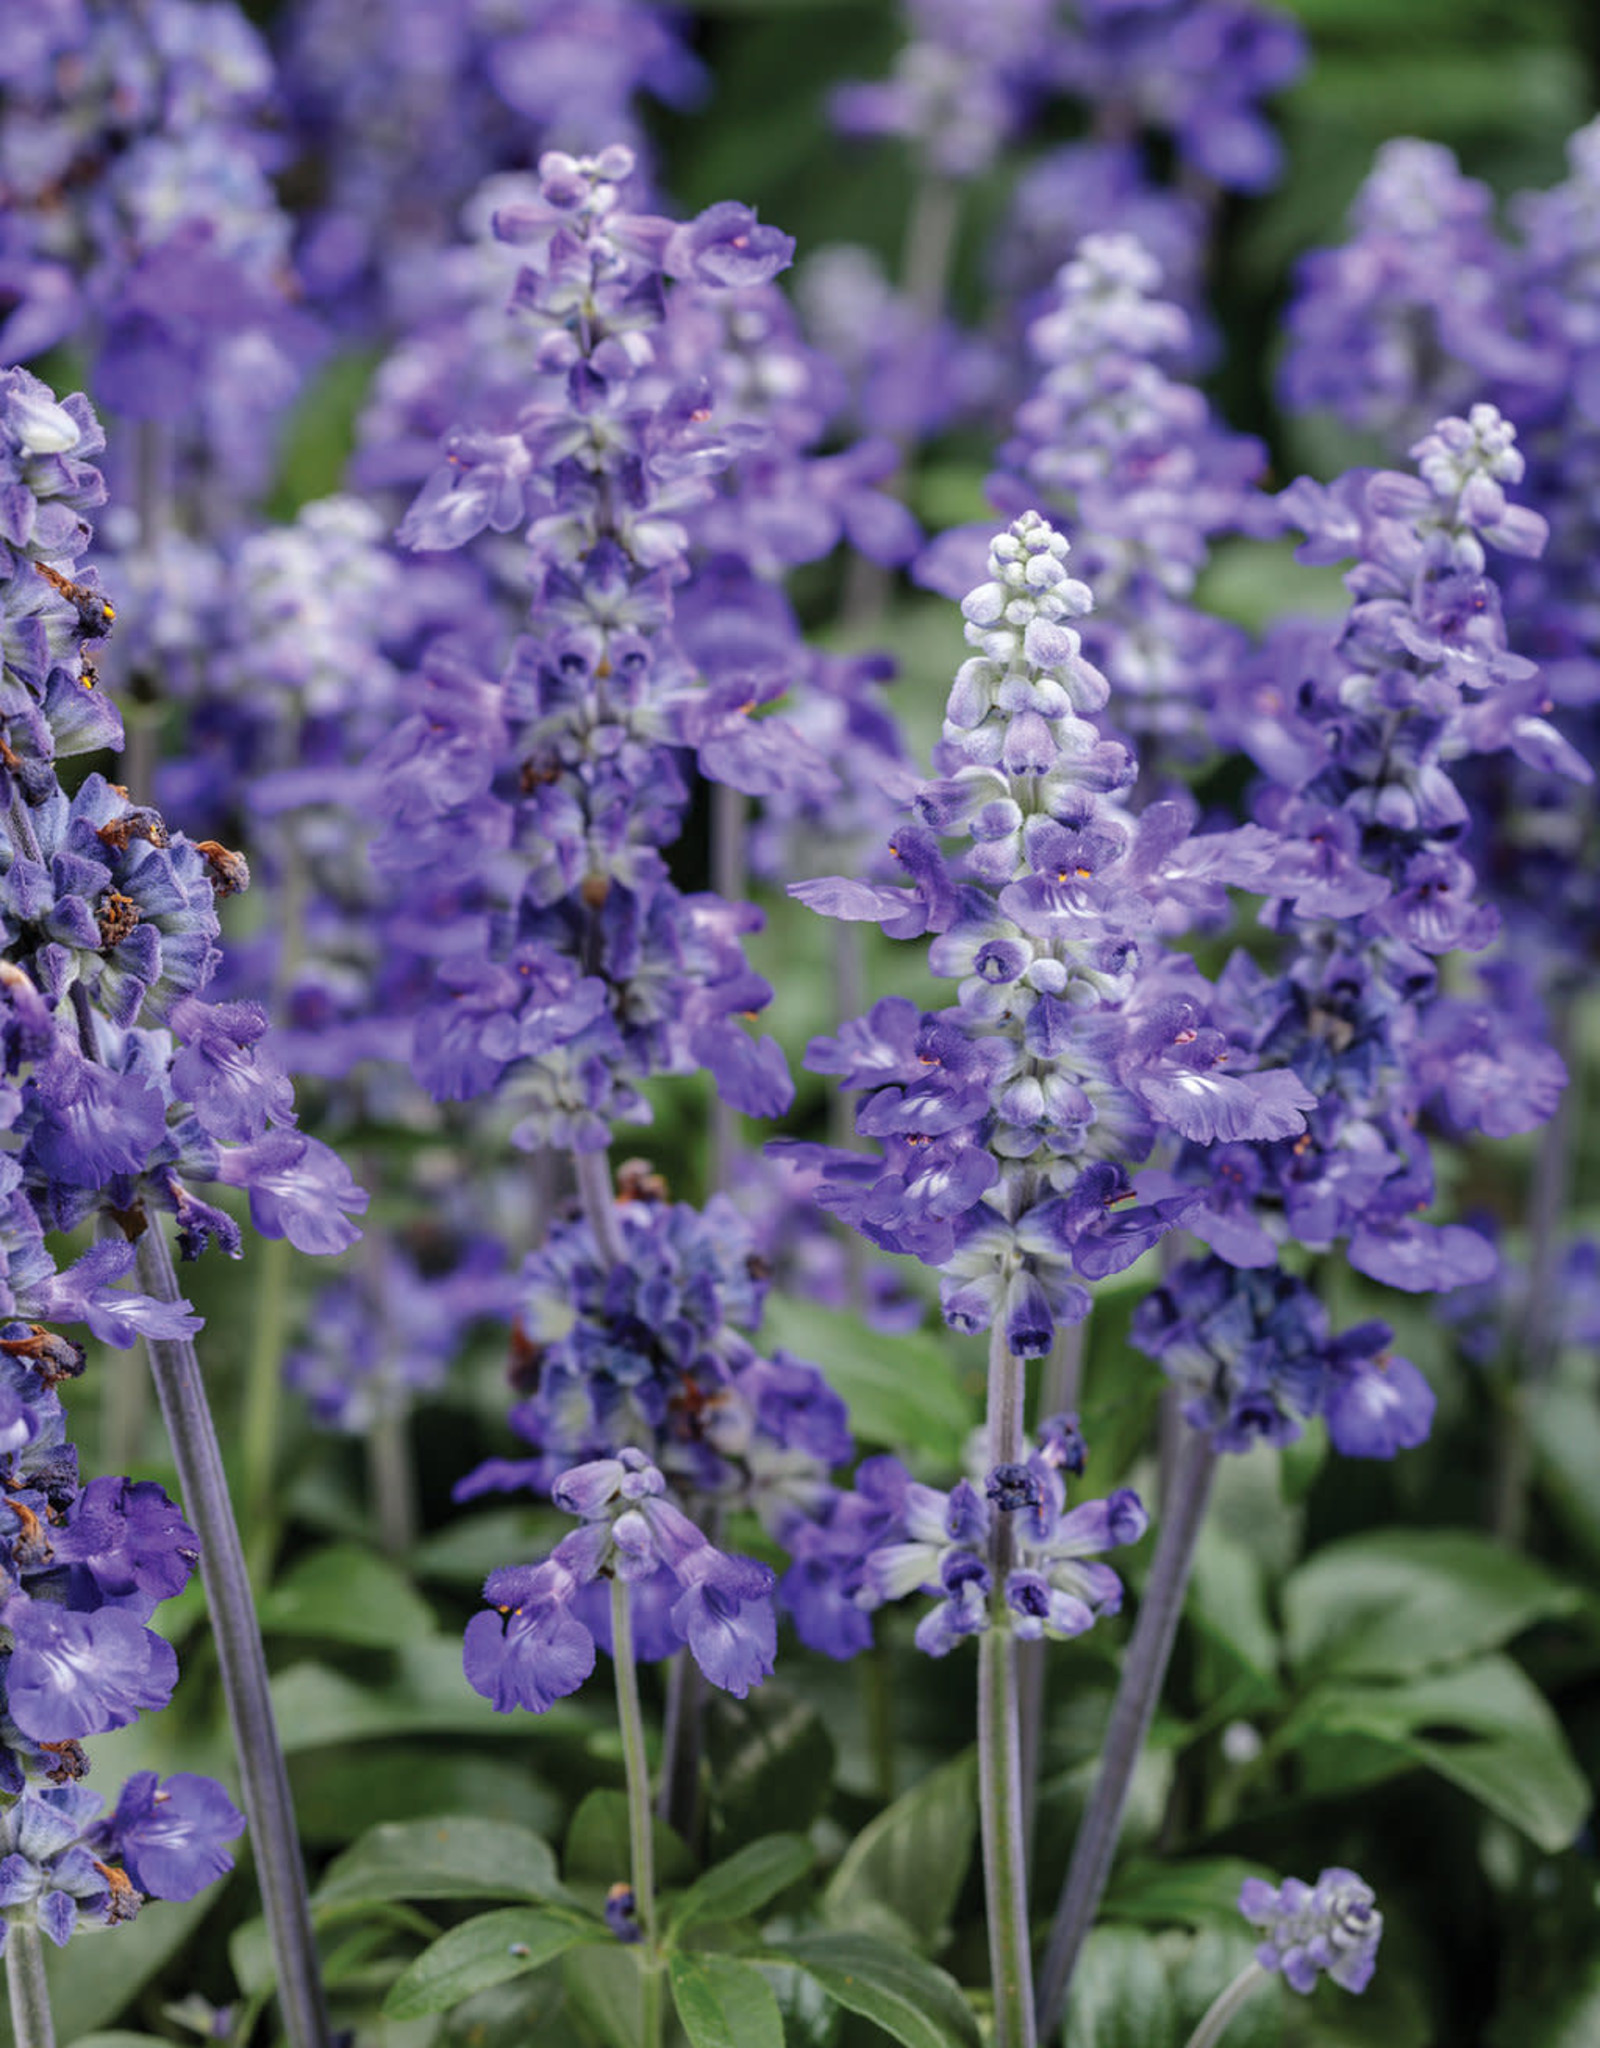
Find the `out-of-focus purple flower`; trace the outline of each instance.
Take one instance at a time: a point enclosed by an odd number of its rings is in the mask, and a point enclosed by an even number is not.
[[[1280,1971],[1293,1990],[1306,1995],[1323,1972],[1344,1989],[1357,1994],[1365,1990],[1374,1972],[1384,1922],[1371,1889],[1352,1871],[1336,1867],[1324,1869],[1313,1887],[1291,1877],[1275,1888],[1258,1878],[1244,1880],[1238,1906],[1246,1921],[1266,1934],[1255,1956],[1264,1969]]]

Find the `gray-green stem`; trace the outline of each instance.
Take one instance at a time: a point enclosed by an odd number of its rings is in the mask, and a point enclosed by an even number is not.
[[[14,2048],[55,2048],[55,2034],[44,1965],[40,1930],[31,1922],[13,1921],[7,1929],[4,1955]]]
[[[199,1537],[200,1567],[212,1624],[213,1639],[238,1760],[241,1789],[277,1972],[277,1992],[286,2034],[294,2048],[328,2048],[330,2038],[287,1769],[277,1732],[265,1656],[249,1578],[197,1354],[190,1339],[146,1338],[151,1371],[175,1460],[185,1514]],[[182,1299],[159,1216],[151,1214],[136,1242],[138,1279],[145,1292],[168,1304]]]
[[[1218,1996],[1202,2017],[1186,2044],[1186,2048],[1216,2048],[1231,2021],[1253,1993],[1271,1974],[1257,1962],[1252,1960]]]
[[[644,1938],[642,2048],[659,2048],[661,2033],[661,1960],[657,1938],[650,1785],[633,1642],[630,1596],[627,1582],[616,1575],[611,1588],[613,1658],[619,1721],[624,1757],[635,1912]]]
[[[1031,1873],[1037,1818],[1037,1794],[1041,1761],[1049,1642],[1042,1640],[1018,1644],[1019,1719],[1025,1868]],[[1036,1407],[1036,1422],[1077,1407],[1088,1320],[1059,1327],[1042,1369]]]
[[[1206,1435],[1194,1430],[1185,1443],[1176,1464],[1149,1577],[1129,1644],[1101,1755],[1100,1771],[1079,1830],[1037,1989],[1042,2029],[1048,2039],[1060,2025],[1074,1965],[1099,1906],[1111,1869],[1133,1773],[1145,1743],[1168,1666],[1217,1460]]]
[[[402,1389],[382,1390],[378,1405],[366,1433],[368,1480],[380,1549],[390,1557],[402,1557],[416,1540],[418,1521],[415,1478],[410,1443],[410,1402]]]
[[[980,1638],[977,1722],[981,1832],[989,1947],[995,2018],[994,2048],[1036,2048],[1025,1864],[1016,1640],[1010,1629],[1004,1586],[1013,1561],[1014,1533],[1011,1517],[992,1510],[989,1563],[992,1576],[989,1625]],[[1003,1321],[997,1319],[991,1333],[988,1384],[986,1463],[990,1466],[1022,1461],[1024,1370],[1007,1345]]]

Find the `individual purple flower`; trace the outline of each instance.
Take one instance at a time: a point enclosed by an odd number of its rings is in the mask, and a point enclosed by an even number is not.
[[[39,1743],[73,1740],[129,1724],[141,1712],[167,1705],[177,1676],[176,1656],[169,1644],[144,1626],[137,1613],[109,1605],[88,1613],[75,1613],[45,1601],[13,1596],[2,1616],[12,1639],[12,1653],[4,1675],[9,1714],[24,1734]]]
[[[127,1779],[114,1811],[95,1832],[107,1853],[115,1853],[138,1888],[151,1897],[185,1902],[233,1868],[233,1858],[224,1846],[242,1834],[246,1822],[217,1781],[189,1772],[178,1772],[161,1781],[154,1771],[139,1771]]]
[[[962,1638],[1002,1626],[1021,1640],[1070,1639],[1121,1608],[1122,1583],[1111,1569],[1095,1560],[1107,1549],[1140,1541],[1149,1522],[1138,1496],[1128,1489],[1067,1508],[1065,1478],[1075,1462],[1075,1420],[1057,1416],[1042,1430],[1040,1445],[1020,1463],[993,1467],[980,1488],[965,1479],[948,1493],[902,1479],[896,1507],[873,1528],[873,1540],[855,1557],[838,1559],[843,1593],[865,1612],[918,1591],[935,1597],[936,1604],[918,1622],[916,1645],[930,1655],[945,1656]],[[1010,1520],[1010,1564],[998,1589],[991,1572],[991,1525],[998,1515]]]
[[[1373,1974],[1384,1922],[1371,1889],[1352,1871],[1334,1866],[1322,1871],[1314,1887],[1289,1877],[1277,1888],[1258,1878],[1245,1879],[1239,1897],[1239,1910],[1249,1924],[1265,1933],[1255,1958],[1265,1970],[1280,1971],[1293,1990],[1308,1995],[1321,1973],[1351,1993],[1364,1992]]]
[[[469,1683],[503,1712],[519,1706],[538,1713],[580,1686],[594,1666],[597,1620],[582,1596],[602,1580],[617,1579],[652,1592],[671,1587],[670,1623],[663,1641],[638,1644],[642,1655],[663,1655],[684,1644],[709,1681],[741,1698],[772,1671],[775,1644],[774,1575],[764,1564],[720,1552],[668,1497],[662,1473],[639,1451],[626,1448],[615,1457],[571,1467],[553,1488],[554,1503],[582,1523],[540,1566],[511,1568],[491,1574],[484,1591],[495,1611],[474,1617],[466,1632],[465,1668]]]

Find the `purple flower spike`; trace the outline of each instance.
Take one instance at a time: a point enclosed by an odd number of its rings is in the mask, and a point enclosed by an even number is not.
[[[1259,1879],[1247,1879],[1240,1890],[1239,1909],[1246,1921],[1266,1934],[1255,1956],[1264,1969],[1280,1971],[1293,1990],[1305,1994],[1310,1992],[1323,1972],[1347,1991],[1360,1994],[1372,1979],[1384,1922],[1370,1887],[1349,1870],[1331,1866],[1320,1874],[1314,1888],[1290,1877],[1276,1889]]]
[[[613,1577],[628,1583],[636,1612],[635,1649],[642,1657],[664,1657],[685,1643],[708,1681],[742,1698],[772,1672],[775,1649],[774,1573],[764,1563],[719,1552],[667,1495],[663,1474],[642,1452],[625,1446],[616,1457],[589,1461],[564,1473],[551,1490],[556,1504],[582,1521],[541,1566],[512,1568],[492,1574],[484,1590],[496,1611],[475,1616],[466,1630],[464,1667],[469,1683],[503,1712],[519,1706],[538,1713],[581,1685],[594,1666],[596,1636],[609,1643],[609,1613],[594,1598]]]
[[[808,1050],[808,1064],[864,1091],[855,1129],[882,1148],[879,1160],[826,1154],[816,1199],[876,1243],[940,1269],[944,1318],[962,1331],[1001,1327],[1013,1357],[1044,1356],[1059,1329],[1089,1313],[1088,1282],[1122,1271],[1205,1202],[1160,1174],[1149,1192],[1131,1176],[1162,1133],[1200,1148],[1300,1139],[1317,1093],[1211,1017],[1218,997],[1191,965],[1165,956],[1166,938],[1225,909],[1227,884],[1262,888],[1274,836],[1259,828],[1196,837],[1192,805],[1162,800],[1134,814],[1122,794],[1139,773],[1131,753],[1090,721],[1107,702],[1107,681],[1085,652],[1094,599],[1067,570],[1068,543],[1033,511],[991,541],[985,579],[962,600],[971,655],[955,677],[933,781],[890,845],[911,886],[897,888],[840,877],[791,885],[791,893],[826,915],[879,922],[890,936],[930,937],[929,966],[957,983],[957,1004],[931,1016],[891,999]],[[966,842],[947,852],[939,835]]]
[[[844,1496],[833,1520],[840,1536],[856,1533],[854,1552],[840,1544],[834,1559],[841,1589],[857,1608],[868,1610],[918,1591],[936,1596],[937,1604],[920,1621],[915,1640],[926,1653],[943,1657],[963,1639],[999,1623],[1023,1640],[1072,1638],[1121,1608],[1122,1586],[1115,1572],[1094,1560],[1103,1550],[1140,1541],[1149,1517],[1131,1489],[1068,1509],[1063,1475],[1081,1455],[1081,1440],[1065,1418],[1055,1418],[1025,1462],[997,1465],[986,1476],[983,1493],[966,1480],[947,1494],[911,1482],[887,1459],[897,1483],[886,1487],[886,1473],[871,1473],[871,1491]],[[990,1507],[1011,1522],[1014,1563],[995,1602],[989,1564]]]

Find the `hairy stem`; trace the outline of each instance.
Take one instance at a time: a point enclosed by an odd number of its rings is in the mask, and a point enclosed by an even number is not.
[[[705,1695],[702,1673],[687,1649],[679,1649],[669,1662],[663,1723],[661,1772],[656,1811],[692,1845],[699,1831],[701,1761],[703,1746]]]
[[[239,1766],[241,1789],[277,1971],[277,1989],[285,2030],[294,2048],[328,2048],[330,2038],[287,1771],[275,1724],[264,1651],[247,1570],[197,1355],[190,1339],[147,1338],[146,1343],[155,1388],[175,1458],[185,1513],[199,1537],[200,1567],[213,1629],[213,1638]],[[145,1292],[165,1303],[181,1300],[168,1246],[158,1217],[151,1215],[137,1240],[138,1278]]]
[[[1150,1575],[1127,1650],[1101,1756],[1101,1768],[1078,1834],[1040,1978],[1038,1996],[1044,2034],[1048,2037],[1059,2027],[1072,1972],[1109,1878],[1129,1787],[1151,1723],[1169,1661],[1217,1460],[1206,1435],[1192,1431],[1177,1461]]]
[[[990,1564],[992,1577],[989,1625],[980,1638],[977,1719],[981,1832],[991,1974],[995,2013],[995,2048],[1036,2048],[1025,1866],[1016,1643],[1010,1627],[1004,1589],[1014,1552],[1011,1517],[995,1509],[991,1519]],[[989,1465],[1020,1462],[1023,1446],[1024,1366],[1009,1353],[1003,1323],[997,1320],[990,1341],[986,1459]]]
[[[1215,2048],[1234,2017],[1260,1984],[1266,1981],[1270,1973],[1258,1962],[1252,1960],[1218,1996],[1204,2014],[1189,2038],[1186,2048]]]
[[[7,1930],[4,1954],[14,2048],[55,2048],[55,2033],[44,1966],[41,1935],[35,1923],[13,1920]]]
[[[410,1403],[398,1393],[391,1399],[382,1399],[366,1432],[368,1482],[380,1547],[389,1557],[401,1557],[416,1540],[418,1521],[415,1479],[410,1441]]]
[[[624,1755],[635,1912],[644,1938],[643,2022],[641,2048],[658,2048],[661,2036],[661,1961],[657,1940],[650,1786],[633,1643],[629,1585],[619,1576],[614,1576],[611,1589],[613,1657],[620,1730]]]
[[[1042,1639],[1017,1645],[1024,1857],[1025,1868],[1031,1873],[1037,1821],[1037,1796],[1042,1753],[1048,1642]],[[1051,1349],[1044,1362],[1037,1399],[1037,1421],[1077,1408],[1088,1320],[1058,1327]]]

